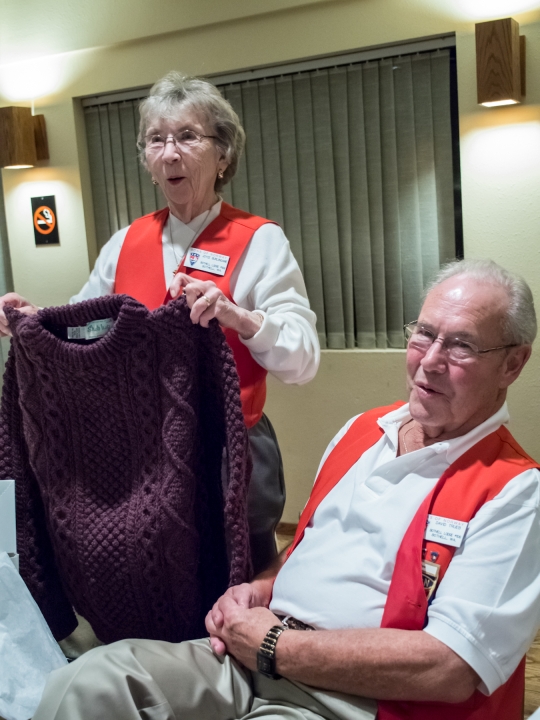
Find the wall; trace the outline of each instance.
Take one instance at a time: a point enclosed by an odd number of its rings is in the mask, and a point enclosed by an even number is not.
[[[540,160],[540,24],[534,23],[520,29],[527,39],[527,100],[522,106],[511,108],[497,108],[495,113],[474,103],[474,78],[468,70],[474,63],[474,37],[467,35],[459,40],[458,75],[460,102],[462,173],[466,254],[471,257],[491,256],[504,266],[523,275],[531,285],[538,306],[540,302],[540,225],[539,220]],[[509,401],[512,418],[512,428],[519,440],[532,455],[540,458],[540,438],[537,431],[539,425],[540,353],[537,347],[521,378],[510,390]]]
[[[399,399],[406,400],[404,365],[405,350],[389,350],[384,352],[367,350],[329,350],[323,352],[319,372],[313,381],[303,386],[285,386],[273,378],[269,379],[269,395],[265,410],[275,426],[284,460],[287,483],[287,502],[284,520],[288,522],[296,522],[309,494],[323,452],[335,434],[351,417],[368,408],[392,403]]]
[[[50,0],[47,10],[48,34],[31,17],[40,17],[37,0],[29,0],[37,13],[26,12],[22,19],[17,0],[4,0],[0,39],[0,105],[29,104],[34,97],[36,109],[46,116],[52,160],[30,171],[2,171],[15,290],[41,304],[62,303],[85,282],[93,252],[93,224],[79,108],[75,97],[149,84],[172,67],[198,74],[222,72],[456,31],[457,44],[465,240],[466,256],[489,256],[524,275],[540,298],[538,198],[540,187],[540,10],[540,2],[525,0],[233,0],[225,4],[206,0],[117,0],[96,0],[88,17],[80,16],[84,9],[68,0]],[[309,385],[295,389],[270,382],[268,407],[283,448],[289,496],[285,519],[294,522],[306,498],[319,459],[326,443],[349,416],[367,407],[403,396],[401,352],[324,352],[319,376]],[[518,19],[527,38],[528,92],[524,106],[488,110],[475,105],[474,21],[510,15]],[[537,352],[510,397],[516,435],[530,452],[540,457],[540,441],[534,428],[540,425],[538,396],[540,362]],[[34,247],[29,197],[43,194],[56,194],[61,242],[60,247]]]

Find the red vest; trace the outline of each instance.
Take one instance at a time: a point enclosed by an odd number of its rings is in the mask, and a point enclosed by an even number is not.
[[[166,289],[163,260],[162,233],[170,211],[166,208],[134,221],[128,231],[121,250],[115,275],[115,292],[128,294],[144,304],[153,310],[171,299]],[[223,202],[220,215],[209,224],[196,240],[192,247],[227,255],[230,259],[224,277],[182,266],[179,270],[198,279],[213,281],[231,302],[230,277],[256,230],[269,221],[246,213]],[[239,376],[243,414],[248,428],[254,425],[261,419],[266,396],[266,379],[267,371],[256,362],[235,331],[224,329],[227,340],[233,352]]]
[[[439,583],[447,569],[456,548],[424,541],[428,513],[469,522],[483,505],[497,495],[511,479],[527,469],[539,467],[516,442],[505,427],[499,429],[477,443],[448,468],[423,502],[405,534],[398,552],[382,620],[381,627],[421,631],[426,623],[427,601],[422,578],[421,563],[425,547],[428,559],[432,550],[440,553],[437,561],[440,565]],[[470,699],[462,703],[379,701],[377,720],[523,720],[524,658],[510,679],[488,698],[477,690]],[[305,529],[320,502],[357,461],[362,454],[379,440],[383,432],[377,422],[380,417],[401,406],[401,402],[387,407],[377,408],[361,415],[331,452],[320,471],[307,504],[302,514],[289,555],[302,539]]]

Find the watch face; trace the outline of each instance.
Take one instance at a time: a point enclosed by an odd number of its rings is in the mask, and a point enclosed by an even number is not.
[[[272,659],[268,658],[261,654],[258,654],[258,668],[259,672],[269,674],[273,674],[274,670]]]

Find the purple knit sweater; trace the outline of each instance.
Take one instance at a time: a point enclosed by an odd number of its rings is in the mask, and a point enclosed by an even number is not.
[[[67,636],[77,626],[72,607],[89,621],[98,637],[105,642],[132,637],[179,641],[204,635],[204,615],[227,586],[247,580],[250,572],[246,503],[250,461],[234,360],[216,321],[207,329],[192,325],[184,297],[152,312],[128,296],[112,295],[69,306],[44,309],[33,317],[5,308],[14,335],[5,374],[0,419],[0,478],[16,479],[17,534],[21,573],[57,639]],[[105,318],[114,319],[114,325],[105,336],[92,342],[66,340],[66,328]],[[224,454],[227,458],[228,480],[224,498],[221,471]]]

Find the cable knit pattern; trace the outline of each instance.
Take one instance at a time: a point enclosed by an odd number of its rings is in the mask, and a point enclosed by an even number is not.
[[[234,360],[217,321],[207,329],[192,325],[184,297],[152,312],[128,296],[112,295],[58,308],[48,308],[31,317],[5,308],[14,335],[5,374],[0,419],[0,477],[16,479],[18,549],[21,573],[58,640],[77,626],[72,607],[89,620],[98,637],[105,643],[132,636],[176,642],[204,635],[204,615],[227,586],[248,580],[250,569],[246,500],[251,467]],[[103,338],[90,342],[64,340],[67,327],[112,317],[115,325]],[[221,477],[224,454],[227,460],[227,483],[224,497]]]

